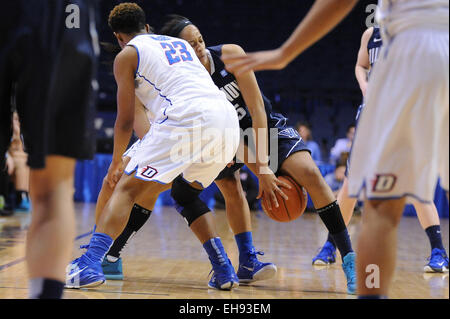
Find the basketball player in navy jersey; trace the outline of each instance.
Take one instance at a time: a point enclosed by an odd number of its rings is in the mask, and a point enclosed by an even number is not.
[[[28,164],[30,168],[30,194],[33,205],[31,223],[27,232],[26,247],[26,262],[28,273],[28,290],[30,298],[62,298],[65,279],[65,268],[71,257],[75,233],[75,217],[73,203],[73,178],[76,159],[91,159],[95,151],[95,135],[93,123],[95,111],[95,91],[97,86],[95,73],[98,49],[95,21],[95,1],[78,0],[62,1],[38,0],[30,1],[18,0],[4,2],[0,11],[0,30],[5,36],[0,47],[0,154],[3,154],[11,139],[11,97],[15,97],[15,102],[21,122],[21,127],[28,155]],[[67,28],[65,22],[68,14],[66,10],[69,5],[79,8],[79,28]]]
[[[215,84],[224,91],[231,85],[237,90],[227,96],[230,102],[234,104],[239,116],[241,129],[245,130],[252,127],[254,120],[254,114],[265,112],[267,119],[267,128],[276,129],[279,134],[269,137],[269,143],[273,143],[273,139],[278,139],[278,149],[275,154],[270,154],[270,157],[277,156],[278,160],[278,167],[274,168],[276,174],[290,176],[307,190],[321,219],[332,234],[332,237],[339,241],[338,248],[341,253],[343,263],[342,266],[347,278],[347,293],[354,293],[353,262],[354,255],[346,227],[343,222],[339,207],[335,201],[335,197],[311,157],[310,152],[296,130],[288,126],[287,119],[282,115],[273,112],[270,101],[264,96],[260,90],[253,72],[246,74],[236,75],[225,70],[225,66],[221,59],[222,54],[234,54],[243,53],[243,49],[233,43],[206,48],[205,42],[199,29],[186,18],[179,16],[173,16],[162,29],[161,33],[182,38],[190,43],[202,63],[211,75]],[[240,159],[245,161],[247,166],[255,173],[261,183],[264,174],[259,174],[256,166],[244,159]],[[232,166],[229,171],[238,170],[243,164]],[[218,178],[230,176],[228,171]]]
[[[413,203],[420,223],[429,238],[431,249],[431,254],[428,262],[424,267],[424,272],[448,272],[448,259],[447,254],[442,242],[442,238],[440,230],[440,222],[438,213],[434,203],[422,203],[417,201]],[[368,28],[363,34],[355,68],[355,74],[363,96],[365,98],[368,85],[368,81],[373,68],[379,56],[383,42],[381,37],[380,28],[378,26]],[[338,195],[338,199],[344,219],[347,225],[351,219],[357,199],[348,197],[348,178],[346,177],[343,185]],[[330,264],[335,262],[335,251],[336,249],[330,234],[327,240],[317,256],[313,257],[313,264],[318,265]],[[356,119],[364,106],[364,103],[359,107]]]

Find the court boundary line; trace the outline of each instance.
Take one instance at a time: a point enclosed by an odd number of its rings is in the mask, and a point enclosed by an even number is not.
[[[4,270],[12,267],[26,260],[26,257],[22,257],[2,265],[0,265],[0,272]],[[92,234],[94,232],[92,231],[76,236],[74,240],[75,241],[79,240]]]

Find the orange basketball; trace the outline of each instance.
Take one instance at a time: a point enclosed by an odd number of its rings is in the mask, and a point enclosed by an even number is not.
[[[279,206],[277,209],[272,203],[272,211],[267,210],[264,204],[264,201],[261,201],[262,207],[265,213],[272,219],[279,222],[289,222],[294,220],[300,217],[304,212],[306,208],[308,198],[306,190],[301,186],[296,183],[291,177],[287,176],[279,176],[278,178],[282,181],[290,185],[292,189],[288,189],[281,186],[282,191],[288,196],[288,200],[286,200],[277,193],[276,194],[277,199]]]

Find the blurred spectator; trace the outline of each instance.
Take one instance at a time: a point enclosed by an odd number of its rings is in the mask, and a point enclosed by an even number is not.
[[[345,138],[338,139],[335,144],[332,148],[330,152],[330,161],[332,164],[336,164],[339,160],[341,156],[342,153],[346,152],[350,152],[351,147],[353,140],[355,131],[355,127],[354,125],[350,125],[347,129],[347,133]]]
[[[325,180],[332,190],[336,197],[339,191],[343,184],[345,176],[346,166],[346,162],[344,161],[339,161],[335,168],[334,172],[330,173],[325,176]]]
[[[321,150],[317,142],[316,143],[313,139],[311,127],[307,122],[299,122],[296,126],[297,130],[299,133],[301,137],[311,151],[311,155],[316,164],[322,162]]]
[[[10,175],[14,185],[15,191],[14,197],[15,199],[14,210],[19,211],[26,212],[30,210],[29,189],[29,178],[30,170],[27,164],[28,155],[24,150],[20,129],[20,124],[17,112],[13,112],[13,134],[10,146],[8,152],[9,156],[7,158],[8,174]]]

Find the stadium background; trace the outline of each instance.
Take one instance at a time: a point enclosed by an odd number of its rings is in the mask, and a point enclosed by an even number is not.
[[[366,28],[366,21],[373,22],[370,4],[376,4],[377,1],[360,1],[348,18],[317,44],[308,50],[283,70],[259,72],[256,74],[261,90],[272,101],[274,110],[287,116],[291,126],[302,120],[309,122],[312,127],[314,140],[319,144],[324,161],[318,164],[324,175],[334,170],[334,165],[327,161],[330,149],[338,138],[345,137],[347,127],[354,122],[354,118],[362,97],[354,73],[354,68],[362,34]],[[147,13],[147,22],[158,31],[164,21],[166,15],[174,13],[188,17],[201,30],[207,46],[228,43],[238,44],[248,51],[276,48],[286,40],[309,9],[313,1],[287,0],[149,0],[136,1]],[[99,86],[96,125],[98,153],[93,161],[78,161],[75,176],[75,201],[95,202],[111,159],[116,103],[116,87],[110,64],[111,56],[102,49],[98,74]],[[104,42],[116,42],[107,24],[108,14],[115,5],[124,1],[99,0],[98,23],[99,41]],[[448,205],[443,191],[438,187],[436,191],[435,202],[441,217],[448,218]],[[212,207],[217,188],[214,184],[203,192],[202,196]],[[170,195],[166,191],[160,197],[156,205],[171,205]],[[408,205],[404,215],[415,216],[414,208]]]

